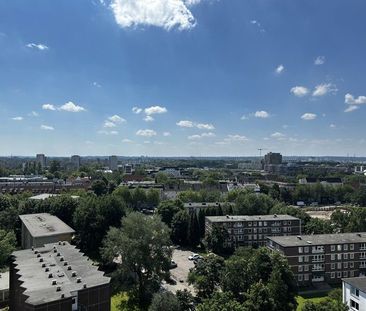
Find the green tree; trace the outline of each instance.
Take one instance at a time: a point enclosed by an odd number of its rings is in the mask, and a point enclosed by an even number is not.
[[[170,228],[174,215],[176,214],[183,209],[183,205],[181,201],[179,200],[174,201],[172,200],[167,200],[169,201],[164,201],[160,203],[157,209],[157,213],[161,216],[162,221],[168,225]]]
[[[333,233],[334,230],[333,229],[331,221],[317,218],[313,218],[305,224],[305,233],[308,234],[326,234]]]
[[[132,289],[131,293],[140,305],[145,305],[150,300],[152,292],[156,291],[159,287],[162,279],[168,275],[169,271],[172,251],[170,245],[169,228],[155,215],[151,217],[135,212],[122,219],[122,226],[120,229],[116,228],[111,228],[103,242],[103,246],[101,250],[104,259],[111,262],[116,259],[118,260],[118,268],[124,277],[132,282]]]
[[[178,300],[179,304],[179,311],[193,311],[194,309],[194,298],[192,294],[186,289],[183,290],[179,290],[176,292],[176,296]]]
[[[275,304],[273,300],[270,296],[270,291],[261,281],[258,282],[253,284],[250,289],[246,295],[246,300],[244,304],[244,305],[248,310],[253,311],[276,311],[275,306]]]
[[[208,298],[212,296],[215,291],[219,288],[221,277],[221,273],[224,266],[224,259],[221,257],[214,254],[210,254],[202,260],[197,263],[194,269],[189,272],[188,279],[189,284],[193,284],[193,285],[197,291],[197,296],[201,298]]]
[[[208,249],[214,252],[214,253],[221,254],[225,253],[228,250],[225,246],[226,240],[228,239],[229,235],[226,229],[226,228],[219,226],[213,226],[211,231],[209,232],[205,238],[207,245]]]
[[[9,232],[0,229],[0,268],[2,268],[7,262],[11,253],[15,250],[16,246],[16,238],[14,233],[13,232]]]
[[[91,188],[96,195],[99,196],[106,194],[107,194],[108,190],[108,188],[106,182],[103,180],[96,180],[92,182]]]
[[[204,300],[203,303],[199,304],[196,309],[198,311],[251,311],[246,308],[241,304],[234,299],[230,293],[215,293],[212,298]]]
[[[151,311],[180,311],[180,307],[179,302],[177,298],[173,293],[169,292],[165,292],[161,293],[158,293],[154,294],[151,304],[148,310]]]
[[[199,244],[200,240],[200,230],[196,212],[191,212],[193,213],[190,213],[189,223],[188,232],[188,239],[189,243],[192,247],[196,247]]]
[[[188,238],[189,220],[190,220],[188,212],[184,210],[180,210],[177,214],[174,215],[171,226],[171,233],[172,241],[176,244],[180,245],[185,246],[188,244]]]

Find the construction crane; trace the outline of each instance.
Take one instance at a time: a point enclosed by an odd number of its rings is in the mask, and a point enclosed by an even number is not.
[[[263,150],[268,150],[265,148],[260,148],[256,149],[260,152],[259,153],[260,158]]]

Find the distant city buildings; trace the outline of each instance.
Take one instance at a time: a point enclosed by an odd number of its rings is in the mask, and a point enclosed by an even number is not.
[[[337,177],[321,178],[313,178],[305,177],[307,178],[303,178],[299,179],[299,184],[308,185],[314,185],[319,183],[323,185],[336,186],[342,186],[343,184],[343,183],[342,179]]]
[[[278,165],[282,164],[282,155],[280,153],[276,153],[268,152],[264,157],[264,164],[267,165]]]
[[[130,164],[125,164],[124,167],[124,173],[127,175],[131,175],[133,172],[133,166]]]
[[[118,160],[117,156],[113,155],[111,156],[109,156],[109,169],[113,171],[117,171],[118,169]]]
[[[110,278],[104,276],[103,272],[99,271],[95,265],[75,247],[66,242],[50,243],[42,247],[17,251],[12,254],[12,261],[10,267],[10,296],[9,303],[11,311],[35,311],[58,310],[62,311],[83,310],[87,310],[110,311]]]
[[[286,257],[297,282],[300,287],[306,287],[314,285],[321,282],[326,282],[330,284],[340,284],[342,278],[346,278],[366,275],[366,232],[361,233],[323,234],[296,236],[268,237],[267,245],[271,250],[278,251]]]
[[[43,154],[37,154],[36,157],[36,162],[40,164],[40,165],[43,170],[46,166],[46,156]]]
[[[81,165],[81,157],[78,155],[72,155],[70,159],[70,161],[74,169],[79,170],[79,169]]]
[[[247,246],[261,246],[266,245],[266,238],[270,236],[297,235],[301,234],[301,219],[287,215],[267,215],[245,216],[231,216],[228,215],[224,216],[209,216],[205,217],[205,234],[206,236],[210,234],[215,226],[224,227],[229,235],[225,243],[228,247]]]
[[[67,225],[57,217],[46,213],[41,213],[37,214],[32,214],[20,215],[19,217],[21,220],[22,225],[21,234],[21,245],[23,249],[28,249],[34,247],[40,247],[46,244],[50,243],[54,243],[60,241],[71,241],[73,235],[75,231]]]

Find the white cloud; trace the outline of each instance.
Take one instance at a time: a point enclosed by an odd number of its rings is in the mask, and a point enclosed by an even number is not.
[[[41,124],[40,129],[44,130],[53,131],[54,129],[54,127],[46,125],[42,125]]]
[[[270,114],[268,112],[264,111],[256,111],[254,115],[256,118],[269,118],[270,116]]]
[[[303,86],[296,86],[292,88],[291,88],[290,92],[294,94],[294,95],[298,97],[302,97],[308,94],[309,92],[308,88],[307,88]]]
[[[99,83],[95,81],[91,84],[94,84],[92,85],[98,88],[101,88],[102,87],[100,83],[99,85]]]
[[[116,127],[116,124],[113,122],[106,120],[104,123],[103,127],[106,128],[111,128]]]
[[[182,120],[176,123],[176,125],[180,127],[191,128],[195,127],[194,126],[194,123],[191,121],[186,120]]]
[[[109,116],[108,120],[115,123],[122,123],[127,121],[123,118],[117,115],[114,115],[110,117]]]
[[[319,56],[314,60],[314,64],[317,65],[323,65],[325,62],[325,56]]]
[[[54,105],[50,104],[44,104],[43,106],[42,104],[42,109],[45,110],[50,110],[55,111],[56,109]]]
[[[359,106],[353,105],[351,105],[345,109],[344,112],[351,112],[356,110],[359,109]]]
[[[271,137],[277,139],[282,139],[286,136],[285,134],[278,132],[274,132],[276,133],[271,134]]]
[[[144,109],[145,114],[149,116],[155,114],[160,114],[168,112],[166,111],[168,110],[164,107],[158,106],[152,106]]]
[[[108,131],[106,130],[102,130],[98,131],[99,134],[110,135],[118,135],[119,132],[115,130]]]
[[[40,115],[35,111],[31,111],[33,112],[29,113],[29,116],[33,117],[37,117]]]
[[[211,132],[208,132],[206,133],[199,134],[188,136],[188,139],[193,140],[195,140],[203,138],[209,138],[217,136],[215,134]]]
[[[336,125],[334,124],[330,124],[330,126],[328,127],[332,128],[336,128]]]
[[[345,96],[345,103],[351,105],[357,105],[366,104],[366,96],[358,96],[356,99],[352,94],[348,93]]]
[[[163,135],[165,137],[171,136],[171,133],[169,132],[164,132]]]
[[[200,124],[196,124],[196,127],[199,129],[209,130],[213,130],[216,128],[211,124],[206,124],[198,123]]]
[[[85,108],[82,107],[78,105],[76,105],[72,102],[70,101],[59,107],[58,110],[60,110],[70,112],[75,112],[73,113],[79,112],[86,111]]]
[[[264,33],[265,31],[265,30],[262,26],[260,22],[257,20],[252,20],[249,22],[253,25],[257,26],[260,32]]]
[[[240,119],[243,120],[247,120],[250,118],[248,116],[244,115],[243,116],[242,115]]]
[[[132,110],[132,112],[136,114],[139,114],[144,110],[138,107],[133,107]]]
[[[315,87],[315,90],[314,90],[312,95],[316,97],[323,96],[331,92],[331,93],[335,93],[338,91],[335,85],[334,85],[330,83],[322,83],[324,84],[320,84]]]
[[[17,121],[22,121],[23,119],[23,117],[19,116],[15,117],[13,117],[12,120]]]
[[[192,29],[196,24],[195,20],[189,8],[191,6],[199,3],[199,0],[148,0],[150,1],[142,0],[112,0],[111,5],[110,6],[114,14],[115,19],[118,25],[124,28],[129,27],[135,27],[140,25],[145,26],[154,26],[164,28],[166,31],[176,27],[180,30]]]
[[[281,65],[277,66],[276,71],[275,69],[276,74],[280,74],[284,72],[285,68],[284,65],[280,64]]]
[[[30,43],[26,45],[29,49],[30,48],[41,50],[43,51],[44,50],[48,50],[49,48],[49,47],[43,44],[40,44]]]
[[[146,116],[145,116],[143,120],[147,122],[155,121],[154,120],[154,118],[152,116],[148,115]]]
[[[149,137],[155,136],[157,135],[156,131],[149,129],[141,129],[136,132],[136,135],[140,136]]]
[[[316,119],[317,115],[313,113],[306,113],[302,115],[301,118],[302,119],[308,121]]]
[[[229,135],[223,140],[228,141],[234,141],[241,142],[248,141],[248,138],[245,136],[236,134],[234,135]]]
[[[127,139],[123,139],[122,142],[125,143],[133,143],[133,141],[129,139],[125,138]]]

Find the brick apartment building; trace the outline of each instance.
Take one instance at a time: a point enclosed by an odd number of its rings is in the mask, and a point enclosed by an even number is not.
[[[10,267],[10,297],[9,302],[10,310],[15,311],[71,311],[75,310],[90,311],[110,311],[110,278],[104,276],[93,263],[73,246],[66,242],[59,242],[45,245],[44,247],[17,251],[12,254],[12,261]]]
[[[308,287],[320,282],[325,282],[331,284],[340,284],[343,278],[362,276],[366,274],[366,232],[360,233],[327,234],[296,236],[268,237],[267,245],[271,250],[278,251],[286,257],[298,283],[299,287]]]
[[[245,246],[262,246],[266,245],[266,237],[269,236],[297,235],[301,234],[301,220],[295,217],[287,215],[276,215],[232,216],[226,215],[228,216],[209,216],[205,217],[205,234],[208,235],[212,230],[214,226],[220,226],[226,228],[229,236],[225,244],[230,247]]]

